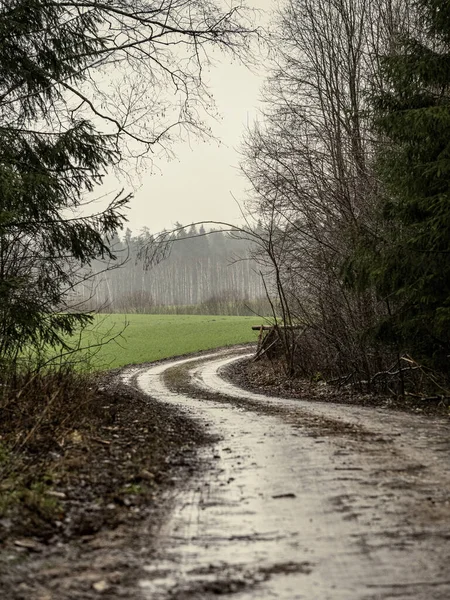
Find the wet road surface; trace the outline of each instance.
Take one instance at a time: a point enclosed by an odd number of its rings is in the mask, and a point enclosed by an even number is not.
[[[160,401],[178,405],[216,436],[218,441],[201,452],[205,468],[180,489],[171,518],[162,526],[158,543],[158,559],[145,567],[146,575],[139,583],[145,598],[153,600],[228,597],[239,599],[380,600],[391,599],[448,600],[450,596],[450,424],[447,420],[386,411],[262,396],[239,389],[220,378],[220,368],[243,356],[241,349],[128,370],[124,379]],[[171,391],[178,386],[168,383],[171,371],[191,379],[193,392]]]

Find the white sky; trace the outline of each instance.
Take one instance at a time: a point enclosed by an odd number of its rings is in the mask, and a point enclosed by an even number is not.
[[[215,136],[220,140],[220,144],[214,141],[204,142],[193,139],[190,144],[173,144],[175,159],[168,161],[162,160],[156,163],[159,171],[140,173],[139,186],[135,191],[128,212],[128,227],[136,234],[145,226],[154,232],[172,228],[176,221],[186,224],[203,220],[223,221],[237,223],[240,219],[240,211],[233,197],[242,200],[245,196],[245,189],[248,185],[239,172],[239,148],[245,128],[253,122],[256,116],[261,86],[264,80],[263,71],[259,75],[231,60],[206,70],[204,75],[217,106],[221,119],[217,121],[212,118],[209,123]],[[273,5],[272,0],[249,0],[248,4],[253,7],[269,11]],[[129,188],[128,182],[123,182],[123,187]]]

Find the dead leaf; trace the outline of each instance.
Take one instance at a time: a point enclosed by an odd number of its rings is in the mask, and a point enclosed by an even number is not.
[[[18,547],[27,549],[36,552],[41,552],[42,550],[42,545],[37,542],[36,541],[29,538],[24,538],[22,539],[18,539],[14,541],[14,545]]]
[[[92,586],[94,590],[100,593],[101,593],[108,590],[110,586],[106,580],[101,580],[96,582],[92,584]]]

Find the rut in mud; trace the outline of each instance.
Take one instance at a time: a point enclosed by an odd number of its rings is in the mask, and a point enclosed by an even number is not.
[[[238,389],[220,377],[220,368],[241,357],[242,353],[224,352],[129,370],[124,377],[128,384],[138,387],[160,401],[178,406],[217,437],[217,443],[203,451],[204,470],[180,489],[172,516],[160,530],[157,559],[144,567],[145,575],[138,581],[144,598],[155,600],[167,598],[212,598],[219,594],[242,600],[274,598],[292,600],[299,598],[323,600],[444,599],[450,598],[450,426],[447,420],[363,408],[266,397]]]

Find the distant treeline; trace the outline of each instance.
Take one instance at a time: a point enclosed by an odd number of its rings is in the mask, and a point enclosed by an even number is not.
[[[230,235],[219,230],[205,230],[203,226],[192,225],[187,227],[178,226],[174,232],[154,237],[147,228],[135,236],[128,228],[123,237],[117,236],[112,242],[113,250],[118,259],[114,262],[105,263],[98,261],[93,265],[94,273],[88,284],[84,283],[77,291],[76,303],[81,301],[83,307],[102,312],[128,312],[184,314],[268,314],[270,308],[267,301],[258,265],[252,257],[255,249],[250,241],[242,236]]]

